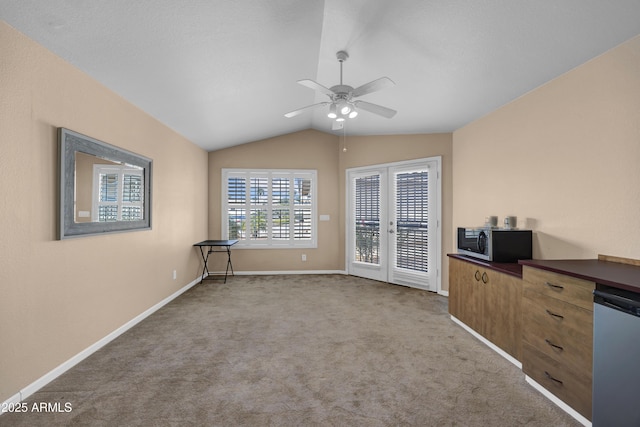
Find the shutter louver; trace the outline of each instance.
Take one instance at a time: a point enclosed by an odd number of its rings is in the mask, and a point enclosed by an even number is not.
[[[376,264],[380,263],[379,255],[380,251],[380,178],[379,174],[355,179],[355,196],[354,211],[355,225],[355,261]]]
[[[400,173],[396,175],[396,219],[397,223],[396,242],[396,267],[423,272],[428,272],[428,220],[429,216],[428,207],[429,200],[428,185],[428,172],[423,170],[418,172]]]
[[[246,214],[247,212],[245,206],[247,199],[246,179],[243,177],[229,177],[227,181],[227,203],[228,233],[229,239],[245,239],[246,221]]]
[[[272,203],[273,207],[272,214],[272,224],[273,239],[284,240],[288,240],[290,237],[290,201],[291,197],[290,192],[290,180],[283,178],[272,178]]]

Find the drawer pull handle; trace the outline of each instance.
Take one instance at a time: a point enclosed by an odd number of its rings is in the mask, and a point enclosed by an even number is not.
[[[482,281],[485,285],[488,281],[488,276],[486,272],[485,271],[482,275]]]
[[[475,277],[476,281],[480,281],[481,277],[480,272],[477,270],[475,273]]]
[[[547,378],[555,382],[560,385],[563,385],[563,381],[559,380],[555,378],[550,374],[546,371],[544,371],[545,374]]]
[[[554,284],[549,282],[546,282],[545,285],[552,288],[560,290],[563,290],[564,288],[563,286]]]
[[[545,341],[548,345],[561,351],[563,351],[563,347],[555,344],[550,341],[549,339],[545,339]]]
[[[551,315],[552,316],[560,319],[564,319],[564,316],[563,316],[559,314],[554,313],[547,309],[546,310],[547,314]]]

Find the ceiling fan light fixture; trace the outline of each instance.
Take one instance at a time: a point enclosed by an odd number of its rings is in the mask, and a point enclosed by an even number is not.
[[[335,103],[332,103],[330,106],[329,112],[327,115],[329,118],[334,119],[337,117],[337,107]]]
[[[346,102],[342,102],[340,106],[340,113],[344,115],[346,115],[350,113],[351,111],[351,107]]]
[[[358,114],[358,112],[354,109],[349,113],[348,117],[352,119],[353,118],[355,118]]]
[[[345,118],[343,117],[337,117],[336,120],[337,122],[341,122],[345,121]]]

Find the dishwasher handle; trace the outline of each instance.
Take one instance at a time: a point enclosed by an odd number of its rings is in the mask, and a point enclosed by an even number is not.
[[[602,291],[596,289],[593,291],[594,297],[594,303],[599,304],[614,309],[639,317],[640,317],[640,301]]]

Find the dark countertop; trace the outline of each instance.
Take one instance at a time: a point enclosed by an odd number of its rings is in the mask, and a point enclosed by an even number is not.
[[[456,254],[447,254],[449,257],[472,263],[492,270],[510,275],[518,278],[522,278],[522,265],[515,263],[503,263],[491,262],[479,259],[464,255]]]
[[[581,259],[577,260],[520,260],[519,265],[528,266],[566,275],[633,292],[640,293],[640,266],[632,265],[609,261],[605,261],[596,259]]]

